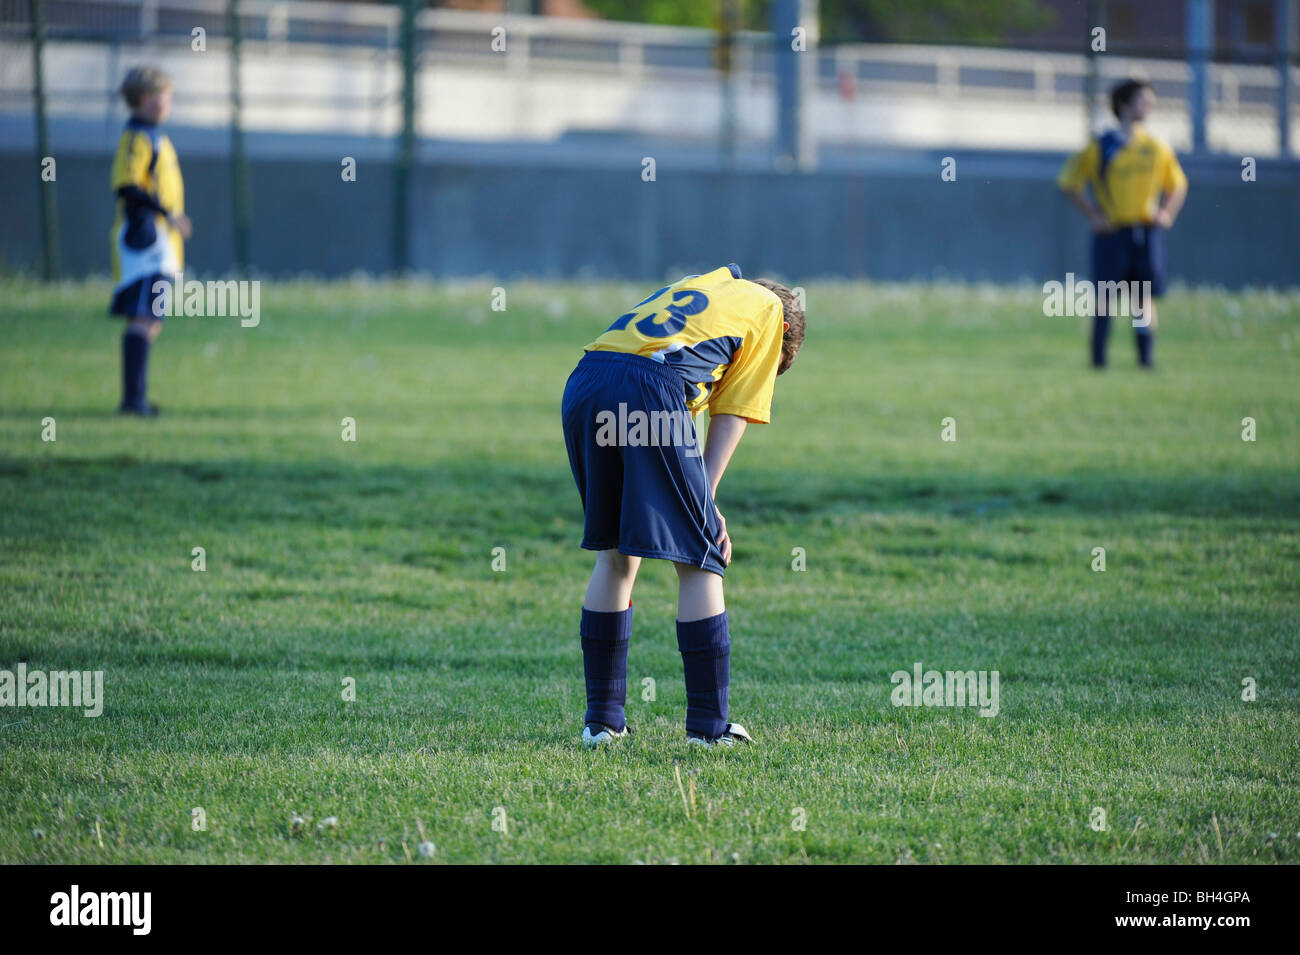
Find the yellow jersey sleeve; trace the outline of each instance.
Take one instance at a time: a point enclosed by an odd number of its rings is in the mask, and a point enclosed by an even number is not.
[[[150,191],[152,185],[149,171],[153,158],[153,146],[148,136],[136,131],[128,130],[121,138],[112,166],[111,187],[114,193],[123,186],[136,186]]]
[[[1161,187],[1164,193],[1169,194],[1188,185],[1188,180],[1173,150],[1165,145],[1163,161],[1163,170],[1161,178]]]
[[[159,201],[170,213],[177,214],[184,212],[184,190],[178,157],[169,138],[163,134],[159,139],[154,176],[157,184]]]
[[[1058,177],[1057,183],[1060,188],[1068,192],[1076,192],[1083,188],[1086,183],[1097,180],[1099,165],[1099,145],[1095,139],[1080,152],[1070,157]]]
[[[712,391],[708,403],[710,415],[729,414],[741,417],[752,423],[769,423],[771,419],[771,404],[776,374],[781,355],[783,332],[783,315],[780,300],[769,291],[771,301],[765,312],[754,321],[751,333],[746,335],[730,366]]]

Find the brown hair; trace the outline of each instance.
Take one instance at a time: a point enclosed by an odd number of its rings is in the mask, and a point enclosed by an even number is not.
[[[784,321],[790,325],[783,333],[781,357],[776,374],[783,374],[793,363],[804,341],[805,331],[805,314],[798,298],[791,289],[784,285],[766,278],[759,278],[751,281],[775,293],[781,301]]]
[[[1137,79],[1128,79],[1119,83],[1112,88],[1110,96],[1112,111],[1119,120],[1121,111],[1125,106],[1129,105],[1138,93],[1143,90],[1153,90],[1148,82]]]
[[[173,84],[171,77],[160,69],[149,65],[141,65],[133,68],[128,72],[119,90],[129,107],[133,109],[137,108],[146,95],[171,88]]]

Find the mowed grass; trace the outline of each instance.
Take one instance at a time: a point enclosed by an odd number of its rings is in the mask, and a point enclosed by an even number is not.
[[[415,849],[423,837],[437,846],[432,862],[1272,863],[1300,861],[1300,419],[1300,295],[1176,292],[1163,302],[1156,375],[1136,371],[1130,331],[1116,329],[1109,372],[1087,369],[1081,320],[1044,317],[1036,288],[810,284],[808,344],[778,386],[772,426],[750,428],[724,480],[719,501],[736,543],[726,585],[733,638],[731,710],[758,744],[724,753],[687,750],[671,568],[647,561],[637,588],[628,713],[635,735],[605,752],[578,747],[584,697],[577,623],[591,555],[579,549],[581,514],[559,428],[559,396],[581,348],[653,285],[507,284],[507,311],[490,309],[496,283],[265,283],[258,328],[230,319],[172,318],[153,353],[151,393],[167,412],[156,422],[118,419],[118,326],[105,319],[106,283],[42,286],[0,282],[0,669],[105,670],[105,708],[97,719],[66,709],[0,709],[0,862],[423,862]],[[1001,711],[891,705],[892,672],[924,669],[999,671]],[[356,419],[356,443],[341,441],[342,418]],[[956,419],[957,441],[940,441],[943,418]],[[44,417],[56,418],[57,441],[41,441]],[[1243,417],[1256,420],[1258,440],[1242,441]],[[1106,548],[1106,571],[1092,570],[1094,547]],[[206,549],[206,572],[190,569],[197,546]]]

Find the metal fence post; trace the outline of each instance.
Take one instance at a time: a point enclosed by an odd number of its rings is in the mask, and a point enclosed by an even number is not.
[[[781,165],[790,169],[809,170],[816,166],[816,148],[811,119],[812,101],[817,88],[818,16],[816,0],[773,0],[772,20],[777,100],[777,133],[776,158]],[[803,51],[795,51],[795,29],[803,30]]]
[[[397,0],[402,8],[400,43],[402,62],[402,126],[394,168],[394,199],[392,233],[392,258],[394,269],[400,274],[410,269],[410,183],[415,151],[416,79],[416,24],[418,0]]]
[[[1275,46],[1279,88],[1277,104],[1280,155],[1284,158],[1291,156],[1290,139],[1290,116],[1292,97],[1290,73],[1291,61],[1294,53],[1293,44],[1294,23],[1293,12],[1294,0],[1275,0]]]
[[[738,26],[738,0],[720,0],[716,28],[717,32],[714,53],[719,76],[720,90],[719,150],[724,166],[729,169],[734,167],[736,158],[737,120],[735,65],[736,34]]]
[[[1085,113],[1085,123],[1084,138],[1089,141],[1094,134],[1096,105],[1100,82],[1100,66],[1097,52],[1094,48],[1092,30],[1099,28],[1105,29],[1104,10],[1101,0],[1088,0],[1088,20],[1085,38],[1085,54],[1087,58],[1084,99]]]
[[[250,208],[249,185],[242,116],[241,62],[242,34],[239,12],[239,0],[230,0],[229,11],[231,59],[230,63],[232,159],[232,189],[235,263],[238,274],[245,274],[249,269]]]
[[[34,101],[36,126],[37,180],[40,193],[40,208],[43,248],[42,263],[43,277],[48,281],[56,280],[60,271],[56,191],[56,183],[53,178],[47,181],[44,177],[44,160],[51,155],[47,124],[45,89],[43,71],[43,49],[44,39],[43,0],[29,0],[33,54],[33,67]]]
[[[1209,90],[1209,62],[1213,47],[1213,0],[1187,0],[1187,44],[1192,77],[1189,105],[1193,152],[1204,153],[1207,148],[1207,121]]]

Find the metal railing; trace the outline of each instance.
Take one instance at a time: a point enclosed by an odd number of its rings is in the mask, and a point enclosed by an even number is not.
[[[423,69],[446,67],[498,71],[517,78],[558,73],[616,78],[631,85],[653,82],[717,83],[713,31],[585,19],[525,16],[436,9],[421,11],[417,19],[418,47]],[[923,97],[950,102],[973,98],[984,101],[1077,107],[1082,124],[1090,61],[1082,54],[943,46],[861,44],[826,47],[814,52],[821,95],[845,100],[876,95]],[[240,0],[239,11],[244,43],[278,55],[370,52],[379,67],[396,53],[401,11],[394,5],[317,3],[310,0]],[[47,40],[154,46],[189,43],[198,28],[215,47],[227,41],[228,0],[44,0]],[[1272,66],[1214,62],[1209,71],[1208,111],[1277,130],[1281,72]],[[1099,59],[1102,82],[1130,74],[1149,79],[1169,110],[1185,110],[1192,83],[1189,65],[1182,60],[1137,58],[1109,54]],[[773,77],[772,36],[742,31],[736,38],[733,81],[742,89],[768,89]],[[29,97],[30,75],[17,55],[0,72],[0,107],[15,109]],[[28,0],[0,0],[0,41],[21,43],[29,31]],[[55,87],[51,104],[105,95],[106,90]],[[249,105],[286,97],[283,90],[248,90]],[[390,103],[396,90],[380,89],[363,97],[370,105]],[[1300,68],[1292,64],[1287,72],[1292,91],[1300,84]],[[504,29],[505,51],[493,50],[494,30]],[[220,98],[221,92],[190,91],[187,96]],[[316,95],[302,90],[292,94],[306,101]]]

